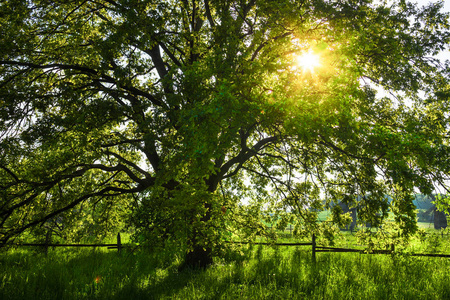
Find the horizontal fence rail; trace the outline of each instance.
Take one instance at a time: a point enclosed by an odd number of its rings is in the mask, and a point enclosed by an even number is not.
[[[27,246],[34,247],[40,247],[45,248],[46,253],[49,247],[91,247],[95,248],[100,247],[107,247],[107,249],[118,249],[118,252],[122,252],[121,251],[124,247],[124,246],[121,241],[121,237],[119,232],[117,238],[117,243],[103,244],[74,244],[56,243],[52,243],[48,242],[44,243],[11,243],[6,245],[10,246],[14,246],[19,247],[25,246],[26,248]]]
[[[248,242],[230,241],[226,241],[226,243],[237,244],[244,244],[261,245],[265,245],[272,246],[270,245],[283,246],[305,246],[312,245],[312,243],[311,242],[297,243],[279,243],[261,242]]]
[[[433,257],[450,257],[450,254],[434,254],[418,253],[410,253],[412,254],[408,254],[412,256],[416,256]]]
[[[361,250],[355,249],[346,248],[328,247],[317,246],[314,248],[316,248],[315,252],[361,252]]]
[[[312,261],[315,262],[316,260],[316,253],[321,252],[327,252],[348,253],[371,254],[395,254],[395,249],[394,245],[391,245],[390,249],[374,249],[370,250],[346,248],[338,247],[318,246],[315,240],[316,238],[314,234],[312,236],[312,242],[300,243],[281,243],[259,242],[252,243],[250,242],[246,242],[230,241],[227,243],[240,244],[267,245],[270,246],[312,246]],[[433,257],[437,257],[450,258],[450,254],[438,254],[416,253],[408,253],[408,255],[413,256]]]
[[[7,245],[18,246],[31,246],[50,247],[109,247],[107,248],[112,247],[116,248],[119,246],[116,244],[54,244],[48,243],[50,244],[44,243],[13,243]]]
[[[395,254],[395,248],[392,244],[390,249],[374,249],[370,250],[336,247],[320,246],[316,244],[316,238],[313,233],[311,242],[276,243],[264,242],[256,242],[234,241],[227,241],[225,243],[246,245],[248,244],[270,246],[311,246],[312,250],[312,261],[316,262],[316,253],[321,252],[353,253],[368,254]],[[118,249],[119,254],[125,246],[122,243],[120,233],[117,234],[117,243],[103,244],[71,244],[49,243],[12,243],[7,245],[19,247],[23,246],[40,247],[47,249],[51,247],[107,247],[107,249]],[[415,253],[407,253],[411,256],[434,257],[450,258],[450,254]]]

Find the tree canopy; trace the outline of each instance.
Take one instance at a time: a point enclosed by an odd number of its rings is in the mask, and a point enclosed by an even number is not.
[[[405,1],[245,0],[234,1],[108,0],[33,1],[12,0],[0,3],[0,225],[0,241],[4,244],[20,234],[49,222],[56,222],[70,228],[79,223],[100,223],[111,229],[125,216],[144,238],[160,240],[184,239],[188,247],[187,262],[202,265],[209,263],[215,249],[230,229],[251,236],[261,231],[261,216],[272,210],[281,221],[286,210],[298,234],[317,229],[316,212],[338,201],[359,205],[362,219],[378,224],[392,211],[403,233],[412,232],[416,228],[412,192],[431,194],[437,185],[445,190],[449,167],[448,130],[449,66],[432,57],[449,45],[449,16],[441,12],[442,2],[421,7]],[[311,69],[298,64],[298,56],[312,52],[318,59]],[[336,209],[332,221],[341,222],[343,218]]]

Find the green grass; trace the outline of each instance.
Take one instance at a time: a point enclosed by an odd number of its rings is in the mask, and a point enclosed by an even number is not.
[[[309,247],[289,247],[245,246],[241,250],[230,253],[225,258],[217,259],[214,265],[203,271],[177,271],[180,260],[161,253],[156,254],[137,252],[119,254],[115,251],[99,250],[65,250],[59,249],[49,251],[48,255],[27,250],[12,250],[0,255],[0,299],[263,299],[450,299],[450,286],[448,272],[450,260],[443,258],[430,258],[381,255],[365,255],[350,253],[317,253],[317,264],[312,263]]]

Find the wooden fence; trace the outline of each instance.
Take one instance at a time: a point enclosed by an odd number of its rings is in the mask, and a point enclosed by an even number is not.
[[[312,261],[316,263],[316,254],[320,252],[341,252],[339,253],[350,252],[364,254],[395,254],[395,249],[394,245],[391,245],[390,249],[383,249],[385,250],[376,249],[368,251],[367,250],[347,248],[335,247],[320,246],[316,244],[316,237],[313,233],[311,242],[295,243],[280,243],[258,242],[250,243],[256,245],[285,246],[311,246],[312,257]],[[121,236],[119,232],[117,235],[117,243],[113,244],[66,244],[42,243],[21,243],[11,244],[14,246],[30,246],[43,247],[47,253],[49,247],[106,247],[109,249],[117,249],[120,254],[124,246],[121,241]],[[416,253],[409,253],[409,255],[414,256],[441,257],[450,257],[450,254],[438,254]],[[251,244],[248,242],[244,242],[230,241],[227,243],[238,244]]]
[[[20,246],[18,247],[25,246],[38,247],[42,247],[46,253],[48,250],[48,248],[61,247],[94,247],[92,248],[101,247],[106,247],[109,249],[118,249],[119,254],[120,253],[124,247],[121,241],[121,236],[119,232],[117,235],[117,243],[113,244],[69,244],[51,243],[47,241],[48,242],[42,243],[13,243],[9,245],[16,246]]]
[[[318,246],[316,243],[316,238],[313,233],[311,242],[299,243],[279,243],[257,242],[251,244],[258,245],[286,246],[311,246],[312,260],[315,264],[316,260],[316,253],[323,252],[334,252],[347,253],[372,254],[395,254],[395,247],[392,243],[389,249],[376,249],[370,250],[346,248],[336,247]],[[416,253],[409,253],[407,254],[413,256],[436,257],[450,257],[450,254],[438,254]],[[230,241],[229,243],[238,244],[250,244],[247,242],[234,242]]]

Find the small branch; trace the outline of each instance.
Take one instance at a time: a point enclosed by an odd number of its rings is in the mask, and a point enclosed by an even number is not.
[[[113,147],[125,144],[131,144],[140,143],[144,141],[141,139],[131,139],[129,140],[125,140],[114,143],[106,144],[100,146],[106,148]]]
[[[325,138],[321,135],[318,136],[323,140],[318,142],[320,144],[342,153],[349,157],[360,160],[372,160],[372,159],[365,157],[358,156],[350,153],[327,141],[326,142]]]
[[[270,43],[270,40],[267,40],[268,41],[265,41],[258,46],[252,55],[251,59],[249,60],[253,61],[255,60],[261,50]],[[281,38],[283,38],[292,34],[292,32],[290,31],[275,37],[271,39],[273,41],[275,41]]]

